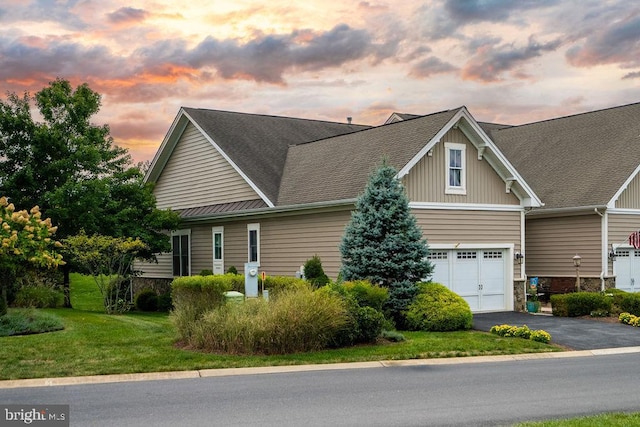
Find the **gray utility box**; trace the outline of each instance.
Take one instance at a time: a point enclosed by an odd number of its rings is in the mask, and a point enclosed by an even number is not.
[[[245,275],[245,296],[248,298],[256,298],[259,296],[258,291],[258,269],[259,267],[257,263],[245,263],[244,269]]]

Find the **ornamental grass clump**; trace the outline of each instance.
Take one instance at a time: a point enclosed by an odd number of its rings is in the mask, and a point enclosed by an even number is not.
[[[193,323],[190,336],[186,342],[191,347],[213,352],[232,354],[284,354],[313,351],[328,348],[347,321],[347,310],[343,301],[338,295],[325,292],[315,292],[308,286],[283,291],[268,301],[261,299],[250,299],[241,304],[226,304],[218,308],[207,311],[200,319]]]

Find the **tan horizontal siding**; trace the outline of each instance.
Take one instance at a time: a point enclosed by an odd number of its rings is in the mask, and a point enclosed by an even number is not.
[[[451,129],[433,149],[433,155],[423,157],[403,179],[409,198],[416,202],[501,204],[516,205],[520,203],[516,196],[506,192],[505,183],[485,160],[478,160],[478,152],[461,131],[457,129]],[[466,145],[466,195],[460,195],[444,194],[448,177],[447,170],[445,142],[461,143]]]
[[[520,240],[521,236],[521,212],[481,211],[469,211],[414,209],[413,211],[427,241],[430,246],[441,244],[477,244],[479,249],[484,245],[513,244],[515,253],[521,250]],[[515,260],[513,265],[514,278],[520,277],[520,268],[515,268]]]
[[[575,269],[572,258],[578,253],[582,258],[580,272],[585,275],[599,276],[602,270],[601,261],[601,218],[598,214],[548,218],[528,218],[526,222],[526,272],[528,276],[568,276],[575,275]]]
[[[177,144],[170,158],[157,181],[154,193],[156,197],[158,208],[165,208],[180,209],[217,204],[256,199],[260,197],[193,125],[189,123]]]
[[[626,189],[622,192],[620,196],[615,202],[615,208],[632,209],[640,209],[640,175],[637,175],[630,183]]]
[[[141,271],[142,273],[142,277],[151,278],[172,278],[172,257],[171,253],[156,254],[158,263],[150,262],[142,262],[138,261],[134,263],[134,270]]]

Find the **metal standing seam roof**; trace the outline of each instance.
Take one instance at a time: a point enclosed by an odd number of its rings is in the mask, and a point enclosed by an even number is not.
[[[490,135],[496,144],[545,204],[543,209],[606,205],[640,165],[640,103],[622,106],[523,125],[490,130]]]
[[[355,199],[363,190],[370,175],[383,159],[399,170],[407,164],[453,117],[461,109],[459,108],[388,124],[362,131],[290,147],[284,169],[278,201],[279,206],[337,200]]]
[[[288,148],[293,144],[312,141],[370,128],[370,126],[286,117],[232,112],[215,110],[188,108],[183,109],[263,193],[274,204],[277,199]]]

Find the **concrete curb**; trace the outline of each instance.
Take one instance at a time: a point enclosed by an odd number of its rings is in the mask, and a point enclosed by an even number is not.
[[[0,381],[0,389],[58,386],[144,381],[200,378],[230,376],[268,374],[352,369],[387,368],[413,366],[429,366],[496,362],[547,359],[560,359],[576,357],[590,357],[607,355],[640,353],[640,346],[630,347],[574,351],[551,353],[539,353],[487,356],[460,357],[454,358],[398,360],[346,363],[258,367],[214,369],[128,374],[68,377],[37,379],[5,380]]]

